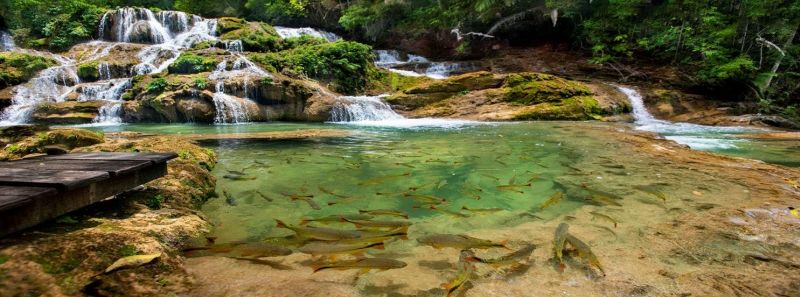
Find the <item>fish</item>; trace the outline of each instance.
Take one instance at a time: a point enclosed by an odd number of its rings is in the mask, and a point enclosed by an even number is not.
[[[593,189],[589,188],[585,185],[581,186],[588,192],[589,192],[591,196],[598,196],[607,198],[613,200],[620,200],[624,199],[621,196],[611,193]]]
[[[327,189],[321,186],[319,186],[318,189],[322,192],[329,195],[340,198],[347,198],[347,196],[336,194],[330,190]]]
[[[505,247],[506,243],[505,241],[501,242],[497,242],[477,238],[466,235],[440,234],[431,234],[433,235],[428,235],[417,238],[417,241],[422,244],[431,246],[438,249],[444,247],[448,247],[461,249],[478,248]]]
[[[404,240],[407,239],[408,226],[401,226],[403,227],[398,227],[387,231],[370,229],[360,230],[358,231],[362,237],[359,238],[367,238],[390,237],[399,237]]]
[[[521,184],[517,185],[513,184],[501,185],[495,187],[499,190],[506,191],[510,191],[523,194],[525,192],[521,190],[518,188],[529,187],[533,184],[529,183],[527,184]]]
[[[238,203],[234,197],[225,189],[222,190],[224,197],[225,195],[225,201],[228,205],[233,206],[237,206],[238,204]]]
[[[430,195],[414,194],[404,194],[405,197],[409,197],[423,203],[428,204],[441,204],[446,203],[446,199]]]
[[[253,180],[257,179],[256,178],[255,176],[248,176],[236,174],[227,174],[223,175],[223,178],[236,181]]]
[[[408,214],[404,212],[398,210],[388,209],[373,209],[371,210],[359,210],[359,213],[363,214],[367,214],[375,216],[383,215],[388,216],[393,216],[402,217],[408,219]]]
[[[457,272],[455,277],[447,283],[443,283],[441,287],[445,289],[447,297],[452,296],[457,296],[459,292],[463,289],[465,284],[470,280],[475,271],[474,262],[478,261],[471,250],[462,250],[459,256],[459,260],[457,266]]]
[[[258,242],[248,242],[250,243],[237,244],[227,253],[230,254],[237,255],[238,257],[253,258],[274,257],[279,256],[287,256],[292,254],[292,250],[284,247]],[[212,247],[208,250],[212,252],[217,252],[222,251],[214,247]]]
[[[227,170],[228,173],[234,175],[239,175],[243,176],[247,174],[242,171],[231,170]]]
[[[480,174],[480,175],[488,178],[493,179],[498,182],[500,181],[500,178],[487,174]]]
[[[322,270],[331,269],[341,270],[352,269],[368,270],[375,269],[381,270],[398,269],[406,267],[406,263],[401,261],[385,258],[362,258],[354,260],[343,261],[313,265],[312,268],[314,273]]]
[[[443,180],[438,183],[437,182],[436,189],[440,189],[444,186],[448,184],[448,181],[447,180]]]
[[[600,205],[602,205],[622,206],[621,204],[613,199],[611,199],[607,196],[596,196],[592,195],[592,196],[587,197],[587,200],[591,200],[590,201]]]
[[[609,216],[595,211],[591,211],[589,212],[593,217],[598,218],[611,222],[614,226],[616,228],[618,223],[617,220],[616,220]]]
[[[593,226],[601,229],[606,231],[610,233],[615,237],[618,237],[618,235],[611,229],[605,226],[597,225],[593,225]]]
[[[305,219],[301,220],[300,225],[305,225],[311,222],[343,222],[347,219],[362,220],[368,220],[374,217],[369,215],[359,214],[345,214],[341,215],[330,215],[325,217],[317,218]]]
[[[491,213],[506,210],[502,208],[471,208],[463,205],[461,209],[467,211],[477,213]]]
[[[604,270],[596,255],[593,253],[591,249],[587,244],[575,237],[570,234],[566,234],[566,242],[577,249],[579,256],[588,262],[590,267],[594,266],[602,272],[604,277],[606,274]]]
[[[269,197],[261,192],[260,191],[256,191],[256,192],[260,197],[269,202],[273,202],[274,200],[270,197]]]
[[[560,270],[563,271],[565,266],[563,262],[563,252],[566,240],[568,233],[569,225],[565,223],[560,223],[556,229],[554,237],[554,254],[559,263]]]
[[[319,227],[304,227],[288,225],[281,221],[276,219],[278,229],[279,228],[283,228],[291,230],[301,237],[326,241],[332,241],[346,239],[359,238],[362,234],[354,230],[343,230]]]
[[[540,207],[540,210],[544,210],[546,208],[556,204],[560,203],[563,198],[563,192],[559,191],[557,191],[551,195]]]
[[[535,250],[536,246],[532,244],[525,244],[522,248],[505,255],[495,258],[490,259],[488,258],[481,258],[475,257],[478,261],[485,264],[496,265],[504,265],[516,263],[523,260],[528,259],[531,254]]]
[[[638,186],[633,186],[633,188],[646,193],[650,194],[663,201],[664,202],[666,202],[667,198],[665,194],[659,190],[658,189],[658,188],[652,185],[636,185]]]
[[[375,241],[367,241],[347,243],[337,242],[311,242],[304,245],[298,249],[300,252],[313,255],[325,255],[346,253],[353,254],[359,254],[368,249],[372,248],[381,250],[384,249],[384,243],[382,239]]]
[[[349,197],[345,198],[341,198],[336,200],[326,202],[328,203],[326,204],[330,206],[332,205],[346,203],[352,203],[358,200],[356,197]]]
[[[469,217],[469,215],[461,213],[462,212],[454,211],[444,208],[437,208],[433,205],[431,205],[427,208],[429,208],[432,210],[437,211],[456,217],[465,218]]]
[[[288,194],[282,193],[283,196],[289,197],[292,201],[301,200],[306,202],[312,209],[319,210],[321,209],[319,205],[313,199],[314,195],[308,195]]]
[[[270,266],[271,268],[279,270],[292,270],[292,267],[286,265],[271,261],[257,258],[232,257],[226,257],[228,258],[242,261],[246,261],[254,264]]]
[[[405,163],[396,162],[395,164],[394,162],[395,165],[402,166],[410,168],[416,168],[415,166]]]
[[[394,228],[401,227],[410,226],[412,222],[406,221],[390,221],[382,220],[384,221],[378,220],[375,221],[371,220],[360,220],[344,218],[345,221],[361,227],[390,227]]]
[[[373,185],[377,185],[382,184],[389,180],[394,179],[402,178],[411,176],[410,172],[399,174],[382,176],[369,179],[363,181],[358,185],[364,186]]]

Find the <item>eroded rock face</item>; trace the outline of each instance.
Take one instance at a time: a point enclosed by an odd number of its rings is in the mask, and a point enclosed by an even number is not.
[[[586,120],[599,119],[629,111],[627,100],[612,88],[570,80],[551,75],[535,73],[494,74],[487,72],[475,72],[437,81],[425,82],[391,95],[387,100],[394,107],[413,117],[446,117],[482,120]]]
[[[328,119],[333,104],[338,96],[314,82],[289,78],[281,75],[273,75],[273,78],[255,79],[251,77],[235,77],[225,79],[222,86],[228,99],[236,102],[244,108],[249,121],[287,120],[292,121],[324,121]],[[130,98],[123,106],[123,120],[127,122],[186,122],[213,123],[217,118],[218,113],[225,109],[215,102],[215,96],[219,96],[214,82],[207,79],[209,73],[201,73],[193,75],[169,75],[164,78],[167,86],[161,92],[148,91],[147,87],[154,79],[149,77],[137,82],[129,92]],[[205,81],[199,85],[198,80]]]
[[[107,103],[104,101],[67,101],[63,102],[42,104],[38,106],[35,111],[32,118],[33,122],[50,125],[67,124],[78,124],[91,123],[97,116],[101,107]]]

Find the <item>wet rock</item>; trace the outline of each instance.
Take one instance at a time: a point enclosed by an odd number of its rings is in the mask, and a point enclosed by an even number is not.
[[[16,52],[0,52],[0,89],[2,89],[23,83],[31,79],[40,71],[49,67],[56,65],[56,62],[52,59],[39,56]]]
[[[35,123],[40,123],[49,125],[64,124],[78,124],[91,123],[99,113],[99,109],[107,103],[104,101],[64,101],[66,102],[50,103],[39,105],[34,112],[32,118]]]
[[[45,153],[45,147],[55,145],[62,147],[67,150],[85,146],[93,145],[104,142],[104,136],[90,131],[81,129],[63,128],[38,131],[33,135],[15,139],[14,142],[6,144],[5,149],[0,151],[0,160],[16,159],[32,153]]]

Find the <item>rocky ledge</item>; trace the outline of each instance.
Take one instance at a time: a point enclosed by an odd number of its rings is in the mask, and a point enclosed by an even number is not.
[[[584,120],[617,119],[621,115],[630,111],[629,100],[611,86],[599,83],[581,82],[546,74],[530,72],[507,74],[495,74],[488,72],[475,72],[436,81],[426,81],[407,88],[388,97],[387,101],[396,109],[411,117],[441,117],[496,121],[511,120]]]

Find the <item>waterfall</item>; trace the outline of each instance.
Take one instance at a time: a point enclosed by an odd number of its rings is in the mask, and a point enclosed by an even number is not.
[[[633,109],[634,122],[637,130],[641,130],[655,132],[662,135],[666,138],[691,147],[691,148],[705,150],[728,149],[733,149],[737,147],[735,144],[743,140],[732,139],[731,134],[736,134],[756,131],[752,128],[723,126],[710,126],[687,123],[679,123],[656,119],[647,109],[640,93],[636,90],[632,88],[621,86],[616,86],[618,90],[626,95],[630,102]]]
[[[15,46],[12,35],[9,33],[5,31],[0,31],[0,51],[9,51],[14,50]]]
[[[285,38],[299,37],[303,35],[308,35],[325,39],[331,42],[339,40],[340,38],[339,36],[333,33],[312,28],[307,27],[299,28],[292,28],[276,26],[274,28],[280,37]]]
[[[0,125],[7,125],[18,124],[27,122],[37,105],[43,102],[60,102],[64,101],[64,97],[72,91],[72,86],[81,83],[74,66],[74,62],[63,57],[57,61],[62,64],[42,71],[35,77],[25,84],[17,86],[13,89],[12,105],[7,107],[0,116]]]
[[[418,55],[408,54],[404,54],[396,50],[375,50],[376,59],[374,62],[376,66],[386,69],[404,76],[425,76],[435,79],[443,79],[448,77],[455,73],[461,73],[478,70],[477,66],[470,63],[448,62],[433,62],[426,58]]]
[[[384,96],[341,96],[341,101],[335,104],[331,111],[331,116],[330,120],[333,122],[348,122],[371,121],[393,120],[404,119],[404,117],[393,111],[389,105],[381,99]]]
[[[164,11],[154,12],[145,8],[132,8],[128,7],[106,12],[101,17],[98,29],[98,35],[102,41],[93,41],[83,45],[88,49],[76,61],[57,55],[29,50],[23,51],[38,55],[46,55],[58,61],[59,65],[43,70],[26,84],[14,87],[12,105],[6,108],[0,116],[0,125],[28,123],[36,107],[44,103],[72,100],[85,101],[105,101],[94,123],[121,123],[122,104],[121,95],[133,86],[131,76],[155,74],[165,71],[183,52],[202,42],[218,43],[220,39],[216,36],[218,20],[205,18],[176,11]],[[224,48],[230,56],[209,77],[215,84],[214,104],[217,109],[216,119],[217,123],[239,123],[248,121],[250,115],[257,111],[258,105],[247,98],[255,94],[257,84],[271,75],[248,59],[243,53],[243,43],[239,40],[224,41]],[[121,75],[112,62],[99,60],[107,56],[117,47],[128,43],[146,44],[137,52],[138,63]],[[81,83],[77,75],[77,65],[97,60],[98,81],[90,83]],[[340,38],[334,34],[309,28],[279,28],[287,36],[313,35],[334,41]],[[0,30],[1,50],[13,48],[10,34]]]

